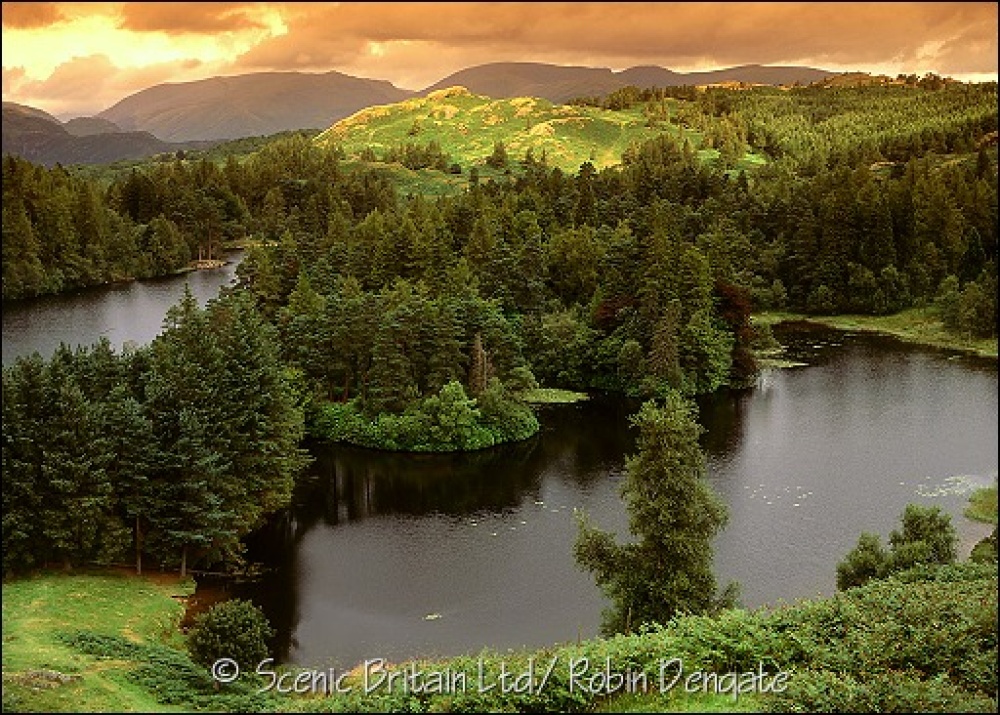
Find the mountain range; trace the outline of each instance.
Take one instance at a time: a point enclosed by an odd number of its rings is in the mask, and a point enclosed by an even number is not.
[[[340,73],[266,72],[156,85],[132,94],[93,117],[77,117],[64,123],[41,110],[9,102],[3,102],[3,154],[16,154],[41,164],[94,164],[141,157],[243,137],[265,136],[291,130],[324,128],[366,107],[393,103],[459,85],[476,94],[497,98],[539,97],[559,104],[575,97],[599,97],[629,85],[643,87],[697,85],[730,82],[779,85],[806,84],[827,80],[836,73],[808,67],[747,65],[705,72],[682,73],[656,66],[639,66],[617,72],[602,68],[522,62],[500,62],[462,69],[419,91],[400,89],[388,81],[359,78]]]
[[[144,158],[159,154],[206,147],[214,143],[201,141],[165,142],[147,131],[125,131],[111,122],[95,117],[74,118],[64,123],[55,117],[39,109],[11,102],[2,102],[2,151],[4,155],[11,154],[45,166],[80,164],[105,164],[123,160]]]
[[[833,72],[808,67],[747,65],[704,72],[682,73],[656,66],[639,66],[616,72],[606,68],[555,65],[538,63],[505,62],[480,65],[459,71],[422,90],[421,95],[452,86],[464,86],[474,93],[499,99],[525,96],[543,98],[556,103],[562,103],[576,97],[604,96],[620,88],[632,85],[643,88],[689,85],[703,85],[730,82],[777,85],[809,84],[833,76]]]

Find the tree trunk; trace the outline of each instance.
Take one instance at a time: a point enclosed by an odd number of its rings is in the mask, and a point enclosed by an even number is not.
[[[136,569],[137,576],[142,574],[142,538],[140,518],[138,513],[135,518],[135,547]]]
[[[186,545],[182,547],[181,561],[180,570],[180,576],[183,580],[186,576],[187,546]]]

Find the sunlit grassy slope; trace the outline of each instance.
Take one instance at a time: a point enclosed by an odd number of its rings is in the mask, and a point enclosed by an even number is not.
[[[627,147],[667,132],[688,140],[705,160],[713,160],[719,152],[702,146],[701,134],[671,121],[678,102],[669,98],[660,104],[658,114],[648,113],[643,103],[626,110],[608,110],[589,106],[557,105],[544,99],[527,97],[495,99],[471,93],[463,87],[452,87],[398,103],[369,107],[336,123],[315,138],[317,145],[342,148],[349,162],[373,155],[381,160],[389,149],[410,144],[422,147],[434,142],[462,171],[461,175],[424,169],[415,172],[395,164],[403,190],[438,184],[435,194],[466,185],[468,169],[476,167],[484,179],[494,174],[485,164],[498,142],[503,144],[513,170],[530,149],[534,158],[573,174],[587,161],[599,169],[619,164]],[[742,161],[749,166],[761,160],[749,155]]]
[[[591,161],[598,168],[620,163],[622,151],[635,141],[653,137],[665,129],[647,125],[641,108],[621,111],[609,111],[591,107],[559,105],[537,98],[494,99],[469,93],[465,88],[455,87],[394,104],[369,107],[336,123],[317,137],[317,143],[339,143],[350,158],[368,146],[379,156],[389,147],[409,143],[423,145],[435,140],[452,160],[464,166],[483,163],[492,152],[496,142],[502,142],[512,160],[520,159],[530,147],[537,159],[544,153],[550,165],[574,172],[584,161]]]
[[[48,573],[3,584],[3,674],[4,710],[45,712],[156,711],[168,710],[151,694],[127,677],[135,662],[116,658],[104,659],[82,654],[63,640],[65,636],[83,630],[124,638],[133,643],[183,647],[183,639],[177,626],[184,612],[183,598],[193,592],[193,580],[181,581],[174,577],[142,577],[105,573],[95,574]]]

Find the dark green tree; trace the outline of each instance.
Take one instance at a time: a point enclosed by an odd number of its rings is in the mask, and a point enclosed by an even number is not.
[[[501,141],[494,142],[493,151],[486,160],[486,164],[491,167],[497,169],[504,169],[508,166],[509,158],[504,143]]]
[[[177,556],[182,576],[191,562],[203,556],[239,553],[237,533],[239,515],[225,497],[231,492],[226,480],[232,455],[223,442],[224,402],[219,379],[223,369],[221,348],[204,312],[186,285],[182,300],[168,311],[163,332],[153,342],[146,398],[147,413],[158,440],[158,459],[151,483],[155,496],[150,516],[153,526],[148,543],[155,544],[160,556],[172,563]]]
[[[934,566],[954,563],[957,557],[958,536],[949,515],[936,506],[923,506],[916,504],[908,504],[901,517],[901,528],[891,533],[888,550],[883,547],[878,534],[863,533],[857,544],[837,566],[837,585],[840,590],[861,586],[873,579],[883,578],[915,566],[924,565]]]
[[[3,368],[2,413],[2,507],[2,546],[4,574],[26,570],[39,564],[43,557],[41,526],[38,516],[44,503],[42,480],[44,453],[44,443],[42,439],[49,416],[46,409],[46,374],[44,360],[36,353],[30,356],[19,358],[11,366]]]
[[[890,555],[885,549],[878,534],[863,533],[859,539],[858,543],[836,567],[836,581],[838,590],[844,590],[862,585],[873,579],[882,578],[888,570]]]
[[[299,401],[279,354],[277,330],[263,319],[247,293],[229,293],[210,304],[207,312],[209,329],[218,339],[221,371],[215,378],[221,406],[215,437],[227,451],[225,462],[228,466],[225,494],[237,516],[237,532],[240,537],[261,525],[266,516],[288,505],[295,478],[307,462],[307,453],[299,446],[304,434],[303,416]]]
[[[630,420],[638,430],[638,452],[627,460],[627,475],[622,490],[629,514],[629,528],[636,541],[618,545],[613,535],[593,528],[585,515],[579,515],[579,530],[573,553],[579,565],[594,574],[598,584],[613,602],[606,614],[602,627],[606,633],[629,632],[646,623],[664,623],[679,613],[703,613],[732,602],[736,591],[730,586],[720,597],[712,567],[712,540],[727,521],[727,510],[705,480],[705,457],[698,442],[702,428],[696,421],[693,405],[678,393],[668,392],[661,406],[650,400]]]
[[[48,550],[47,557],[67,567],[104,556],[121,544],[109,543],[116,536],[121,536],[121,524],[115,524],[112,485],[105,467],[107,457],[105,435],[100,433],[97,407],[85,395],[74,375],[74,358],[70,356],[68,347],[62,346],[47,366],[47,375],[49,416],[42,430],[36,437],[41,443],[41,482],[38,486],[43,506],[37,516],[41,529],[41,537]]]
[[[901,570],[917,563],[940,565],[952,563],[957,559],[958,536],[949,515],[936,506],[924,506],[908,503],[901,518],[901,529],[892,531],[889,541],[892,552],[892,570]]]
[[[236,661],[242,670],[253,671],[262,660],[266,659],[269,653],[269,642],[275,633],[262,610],[251,602],[243,599],[234,599],[215,604],[198,616],[188,636],[188,647],[192,660],[207,668],[221,658],[230,658]]]

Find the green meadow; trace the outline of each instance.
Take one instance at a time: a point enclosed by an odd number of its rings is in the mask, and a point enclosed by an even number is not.
[[[676,115],[680,101],[668,98],[654,103],[641,103],[627,109],[613,110],[581,105],[560,105],[541,98],[525,97],[495,99],[471,93],[463,87],[453,87],[394,104],[369,107],[332,125],[313,139],[318,145],[342,149],[347,163],[383,164],[398,183],[401,193],[450,194],[466,188],[470,169],[475,168],[483,179],[502,177],[506,170],[486,163],[498,143],[503,145],[509,160],[508,169],[515,170],[526,155],[574,175],[582,164],[588,161],[598,170],[621,164],[623,154],[632,146],[667,132],[688,141],[703,161],[715,161],[719,151],[703,145],[702,133],[685,127]],[[433,142],[448,158],[451,171],[424,168],[410,169],[397,162],[383,162],[388,152],[407,145],[424,147]],[[737,165],[746,169],[764,163],[762,155],[746,154]]]

